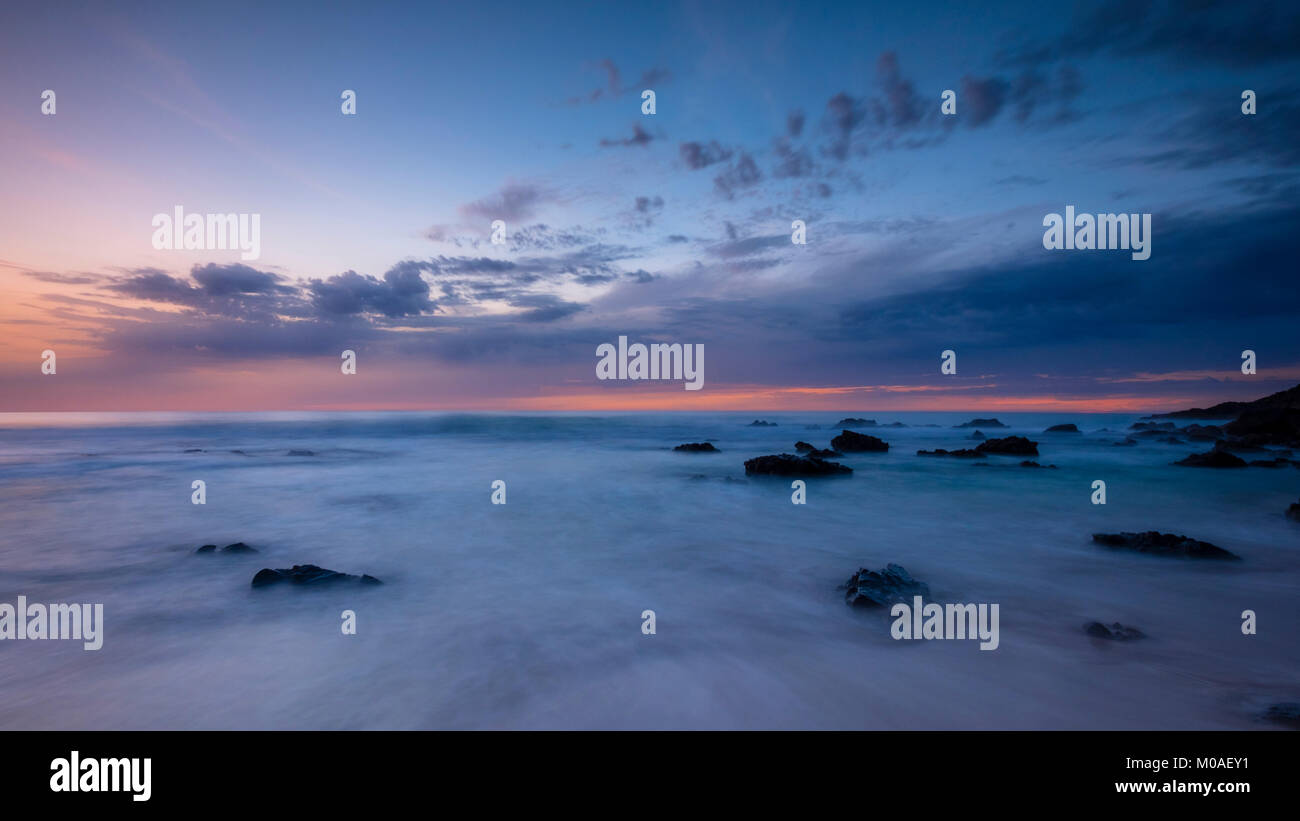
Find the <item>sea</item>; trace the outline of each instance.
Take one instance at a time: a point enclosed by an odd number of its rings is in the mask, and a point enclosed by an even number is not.
[[[0,729],[1269,729],[1259,716],[1271,703],[1300,700],[1300,525],[1283,514],[1300,496],[1300,469],[1201,469],[1171,464],[1210,445],[1146,439],[1121,447],[1138,415],[1058,413],[995,414],[1007,428],[982,430],[988,436],[1025,435],[1039,443],[1041,468],[1020,467],[1021,456],[970,460],[916,456],[917,449],[974,447],[971,429],[954,427],[981,413],[774,412],[477,414],[420,412],[0,414],[0,602],[102,603],[104,645],[96,651],[70,640],[0,640]],[[879,570],[894,562],[930,587],[929,601],[998,604],[1001,633],[996,651],[971,640],[895,640],[888,612],[849,608],[842,585],[860,568]],[[794,504],[791,478],[745,475],[745,459],[793,450],[800,439],[824,449],[850,414],[904,427],[857,428],[889,442],[889,452],[846,454],[852,476],[806,479],[806,504]],[[1241,562],[1178,559],[1103,549],[1092,533],[1147,530],[1186,534],[1237,553]],[[378,577],[384,584],[252,588],[256,571],[301,564]],[[1110,642],[1084,634],[1091,620],[1137,627],[1144,639]],[[258,553],[197,555],[198,546],[243,541]],[[720,453],[675,453],[674,445],[705,440]],[[1044,433],[1058,423],[1076,423],[1082,433]],[[1106,504],[1093,504],[1097,480],[1105,481]],[[194,504],[194,481],[204,482],[205,504]],[[504,504],[492,503],[497,481],[504,482]]]

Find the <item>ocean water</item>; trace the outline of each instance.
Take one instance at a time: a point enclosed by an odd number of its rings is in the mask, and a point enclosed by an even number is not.
[[[889,454],[848,454],[852,477],[808,480],[808,504],[791,505],[790,479],[745,476],[745,458],[788,451],[801,439],[826,448],[842,413],[763,413],[777,427],[747,427],[756,414],[475,415],[419,413],[215,414],[0,414],[0,602],[103,602],[104,646],[91,653],[74,641],[0,641],[0,729],[775,728],[873,729],[1054,728],[1264,729],[1256,715],[1271,702],[1300,700],[1300,527],[1282,514],[1300,495],[1300,469],[1186,469],[1169,463],[1207,445],[1114,447],[1136,415],[998,414],[1011,433],[1030,435],[1053,470],[977,466],[966,460],[915,457],[916,449],[970,447],[964,414],[852,413],[910,427],[870,431],[891,443]],[[888,615],[851,610],[838,587],[859,567],[880,568],[894,561],[930,585],[932,601],[999,603],[1000,647],[982,652],[974,641],[894,641]],[[1198,562],[1107,551],[1090,542],[1093,531],[1169,530],[1218,544],[1244,557],[1240,563]],[[304,564],[378,576],[383,587],[253,590],[248,583],[259,568]],[[1137,626],[1150,638],[1127,643],[1091,640],[1081,626],[1093,619]],[[198,545],[239,541],[256,546],[257,556],[196,556]],[[720,454],[674,454],[672,445],[711,439]],[[190,504],[192,480],[207,482],[207,505]],[[1041,433],[1058,422],[1076,422],[1084,435]],[[489,503],[495,479],[507,481],[507,505]],[[1094,479],[1107,482],[1107,505],[1090,504]],[[1242,635],[1241,612],[1256,611],[1258,634]],[[340,613],[357,614],[357,635],[342,635]],[[641,613],[655,610],[657,634],[643,636]]]

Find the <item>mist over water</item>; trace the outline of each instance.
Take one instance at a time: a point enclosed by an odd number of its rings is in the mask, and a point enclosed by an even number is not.
[[[777,427],[747,427],[756,414],[479,415],[408,413],[0,415],[0,602],[103,602],[104,648],[88,653],[75,641],[0,641],[0,729],[295,728],[1127,728],[1226,729],[1263,727],[1254,716],[1270,702],[1300,699],[1300,527],[1282,514],[1300,495],[1300,470],[1288,469],[1199,470],[1169,464],[1209,444],[1114,446],[1137,415],[997,414],[1011,428],[985,434],[1030,436],[1053,471],[1019,468],[1019,456],[972,460],[916,457],[916,449],[973,447],[966,413],[852,413],[907,428],[860,429],[889,441],[890,453],[847,454],[852,477],[808,480],[808,504],[791,505],[790,479],[745,476],[745,459],[793,450],[797,439],[827,448],[843,412],[762,413]],[[928,601],[999,603],[1000,647],[983,653],[975,641],[893,641],[888,615],[851,610],[838,587],[859,567],[878,568],[896,561],[932,588]],[[1237,563],[1183,561],[1110,551],[1091,543],[1090,533],[1152,529],[1208,540],[1244,557]],[[383,579],[381,588],[250,589],[256,570],[305,563]],[[1097,641],[1081,632],[1091,619],[1137,626],[1151,638],[1129,643]],[[197,546],[240,541],[258,548],[256,556],[193,555]],[[673,453],[673,445],[708,440],[720,454]],[[508,504],[490,505],[491,482],[507,481]],[[356,611],[358,635],[342,636],[340,612]],[[1244,609],[1258,613],[1258,635],[1241,635]],[[194,479],[207,482],[207,505],[189,503]],[[1094,479],[1107,482],[1107,505],[1089,503]],[[1059,422],[1076,422],[1083,435],[1042,433]],[[657,613],[657,635],[641,634],[641,612]]]

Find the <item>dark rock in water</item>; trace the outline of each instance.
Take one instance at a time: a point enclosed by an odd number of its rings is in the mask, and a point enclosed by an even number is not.
[[[871,608],[884,607],[894,603],[905,602],[910,604],[913,596],[929,597],[929,586],[912,578],[904,568],[891,562],[883,571],[878,572],[862,568],[841,587],[846,588],[845,601],[853,607]]]
[[[1234,453],[1255,453],[1268,452],[1271,450],[1266,447],[1239,442],[1223,440],[1214,441],[1213,449],[1217,450],[1221,450]]]
[[[206,452],[205,450],[198,448],[190,448],[183,451],[185,453],[201,453]]]
[[[1129,550],[1156,555],[1211,559],[1240,560],[1239,556],[1210,543],[1188,538],[1181,535],[1167,534],[1154,531],[1147,531],[1141,533],[1125,532],[1114,534],[1093,534],[1092,538],[1095,542],[1112,548]]]
[[[1044,431],[1048,433],[1080,433],[1078,427],[1072,423],[1065,423],[1051,426]]]
[[[898,421],[888,424],[880,425],[880,427],[889,428],[904,428],[908,427],[906,424]]]
[[[1223,439],[1225,435],[1221,427],[1212,425],[1191,424],[1179,429],[1178,433],[1190,439],[1198,441],[1213,441]]]
[[[830,440],[832,449],[843,452],[881,452],[888,451],[889,447],[887,443],[876,437],[847,430],[843,430],[841,434]]]
[[[1162,430],[1143,430],[1133,434],[1128,438],[1145,439],[1164,439],[1170,436],[1170,432]]]
[[[981,428],[985,427],[994,428],[1002,428],[1009,427],[994,418],[986,419],[978,418],[955,426],[957,428]]]
[[[1294,702],[1282,702],[1270,706],[1262,713],[1261,718],[1296,729],[1300,729],[1300,703]]]
[[[293,456],[308,457],[317,455],[314,451],[295,449],[293,450],[289,450],[287,454],[289,456]]]
[[[708,453],[721,452],[709,442],[702,442],[700,443],[685,443],[672,448],[676,452],[691,452]]]
[[[1172,464],[1186,466],[1216,468],[1237,468],[1246,467],[1247,463],[1243,459],[1225,451],[1217,449],[1213,449],[1203,454],[1193,454]]]
[[[1285,458],[1276,458],[1268,460],[1252,460],[1248,463],[1250,467],[1276,468],[1281,468],[1295,465],[1300,467],[1300,464]]]
[[[1290,504],[1286,512],[1286,516],[1291,519],[1298,521],[1300,521],[1300,502]]]
[[[239,554],[255,553],[259,552],[254,548],[242,542],[237,542],[226,546],[218,550],[216,545],[210,544],[204,545],[197,549],[195,553],[204,554],[219,552],[224,554],[228,553]]]
[[[1137,440],[1131,437],[1129,437],[1124,440],[1112,443],[1115,446],[1135,446],[1138,444]]]
[[[815,449],[808,452],[806,455],[812,457],[822,459],[835,458],[839,458],[843,456],[843,454],[837,451],[829,449]]]
[[[988,437],[980,430],[976,430],[968,437],[973,440],[984,440]]]
[[[1130,430],[1139,431],[1173,431],[1177,428],[1174,423],[1170,422],[1157,423],[1140,421],[1130,425]]]
[[[1164,443],[1178,445],[1186,444],[1184,441],[1176,437],[1171,436],[1160,440]]]
[[[985,454],[977,450],[969,449],[961,449],[951,451],[943,449],[928,450],[918,450],[915,455],[922,456],[943,456],[961,458],[986,458]]]
[[[1237,419],[1224,426],[1225,433],[1232,437],[1236,443],[1246,445],[1270,445],[1292,447],[1300,445],[1300,408],[1293,407],[1253,409],[1242,413]]]
[[[316,587],[332,585],[336,583],[347,582],[369,585],[382,584],[380,580],[369,575],[358,576],[325,569],[314,565],[295,565],[288,569],[278,569],[262,568],[252,579],[251,586],[255,588],[269,586],[281,583]]]
[[[244,455],[248,455],[243,450],[235,449],[228,451],[232,454]]]
[[[1043,465],[1035,461],[1026,460],[1019,463],[1021,467],[1036,468],[1057,469],[1057,466],[1053,464],[1047,465]]]
[[[1145,638],[1145,634],[1136,628],[1125,626],[1117,622],[1109,626],[1095,621],[1085,625],[1084,629],[1087,635],[1096,638],[1121,641],[1125,641]]]
[[[986,439],[975,449],[982,453],[988,453],[1018,455],[1038,455],[1037,443],[1033,442],[1022,436],[1009,436],[1011,437]]]
[[[872,420],[850,417],[840,420],[834,427],[842,428],[849,427],[873,427],[877,425],[876,420]]]
[[[811,457],[799,456],[791,454],[764,455],[744,462],[746,474],[786,476],[806,476],[810,477],[849,474],[853,472],[851,468],[837,463]]]
[[[753,427],[770,427],[777,426],[777,423],[772,423],[765,420],[755,420],[748,426]]]
[[[815,446],[809,443],[802,441],[795,442],[795,450],[800,453],[805,453],[816,450]]]

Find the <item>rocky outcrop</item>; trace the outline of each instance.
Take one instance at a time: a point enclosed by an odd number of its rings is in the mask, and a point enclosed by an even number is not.
[[[746,473],[753,475],[766,475],[804,477],[814,477],[851,474],[853,469],[840,464],[813,457],[787,454],[761,456],[748,460],[744,464]]]
[[[1286,516],[1291,519],[1300,522],[1300,501],[1291,504],[1286,511]]]
[[[1300,446],[1300,408],[1288,407],[1286,408],[1272,408],[1252,409],[1242,413],[1237,419],[1224,426],[1223,430],[1231,439],[1234,444],[1244,445],[1293,447]]]
[[[962,449],[949,451],[945,449],[936,449],[934,450],[918,450],[915,455],[922,456],[942,456],[960,458],[986,458],[985,454],[977,450],[969,449]]]
[[[296,565],[288,569],[277,569],[263,568],[252,578],[251,587],[260,588],[281,584],[296,586],[325,587],[341,585],[345,583],[364,585],[377,585],[383,583],[378,579],[369,575],[356,576],[322,568],[310,565]]]
[[[835,450],[846,453],[853,452],[881,452],[888,451],[889,444],[876,437],[847,430],[843,430],[840,435],[831,440],[831,447]]]
[[[1145,638],[1145,634],[1135,628],[1126,626],[1117,622],[1108,626],[1100,622],[1093,621],[1084,626],[1085,633],[1094,638],[1119,641],[1126,641]]]
[[[1234,419],[1251,410],[1283,408],[1300,408],[1300,384],[1289,389],[1249,402],[1225,402],[1206,408],[1199,408],[1160,414],[1154,414],[1151,418],[1227,419]]]
[[[302,449],[290,449],[287,454],[288,456],[305,457],[312,457],[318,455],[314,451]]]
[[[1142,421],[1139,421],[1132,424],[1129,429],[1135,431],[1167,431],[1171,432],[1176,430],[1176,425],[1171,422],[1158,423]]]
[[[841,420],[836,423],[835,427],[845,428],[860,427],[874,427],[878,424],[875,420],[871,420],[859,418],[850,417]]]
[[[911,603],[913,596],[929,597],[928,585],[913,579],[907,571],[899,565],[891,563],[883,570],[878,572],[862,568],[841,587],[846,590],[845,600],[850,606],[862,608],[878,608],[901,602]]]
[[[1224,450],[1216,448],[1201,454],[1192,454],[1172,464],[1184,466],[1216,468],[1236,468],[1247,467],[1247,463],[1242,459]]]
[[[1213,425],[1209,425],[1191,424],[1177,430],[1177,432],[1191,440],[1200,441],[1216,441],[1224,438],[1225,434],[1221,427]]]
[[[1281,702],[1269,706],[1261,715],[1262,719],[1295,729],[1300,729],[1300,702]]]
[[[1072,423],[1065,423],[1051,426],[1043,431],[1046,433],[1080,433],[1080,431],[1076,425]]]
[[[765,420],[755,420],[747,426],[754,427],[772,427],[777,426],[777,423],[773,423]]]
[[[988,437],[980,430],[976,430],[968,437],[973,440],[984,440]]]
[[[806,453],[807,456],[823,459],[835,458],[839,458],[843,456],[843,454],[835,450],[829,449],[815,449]]]
[[[1114,446],[1134,446],[1138,445],[1138,441],[1131,437],[1129,437],[1121,441],[1118,441],[1113,443]]]
[[[699,443],[684,443],[673,448],[674,452],[705,453],[714,453],[721,452],[715,446],[708,442],[701,442]]]
[[[1015,455],[1038,455],[1037,443],[1019,435],[1002,438],[991,438],[984,441],[975,449],[979,452],[984,453]]]
[[[1239,556],[1213,544],[1178,535],[1162,533],[1155,531],[1147,531],[1141,533],[1125,532],[1114,534],[1093,534],[1092,539],[1099,544],[1112,548],[1162,556],[1225,560],[1240,560]]]
[[[806,453],[817,449],[812,444],[802,441],[795,442],[795,450],[799,453]]]
[[[953,427],[958,428],[1002,428],[1009,427],[995,418],[985,419],[977,418]]]
[[[255,553],[259,552],[254,548],[242,542],[237,542],[226,546],[218,550],[217,546],[213,544],[207,544],[200,547],[196,550],[196,554],[211,554],[215,553],[230,554],[242,554]]]

